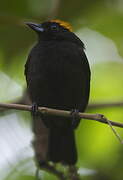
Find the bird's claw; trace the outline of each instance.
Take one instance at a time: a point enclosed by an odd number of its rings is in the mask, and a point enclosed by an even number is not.
[[[31,112],[33,116],[36,116],[38,113],[38,107],[37,103],[33,103],[31,108]]]
[[[79,115],[79,110],[77,109],[72,109],[70,115],[71,113],[72,119],[72,128],[75,129],[77,128],[80,122],[80,118],[81,119]]]

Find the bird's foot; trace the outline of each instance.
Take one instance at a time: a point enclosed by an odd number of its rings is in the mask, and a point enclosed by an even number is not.
[[[38,107],[37,103],[33,103],[31,109],[32,116],[37,116],[38,114]]]
[[[80,118],[81,119],[79,115],[79,110],[77,109],[72,109],[70,115],[71,113],[72,119],[72,123],[71,127],[74,129],[76,129],[78,126],[80,122]]]

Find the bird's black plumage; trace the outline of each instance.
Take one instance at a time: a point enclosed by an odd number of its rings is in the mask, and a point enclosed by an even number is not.
[[[52,108],[67,110],[77,109],[82,112],[84,112],[88,103],[90,87],[90,70],[87,58],[84,52],[84,45],[82,41],[72,32],[66,26],[62,25],[59,22],[51,21],[40,24],[27,23],[31,28],[37,32],[38,36],[38,41],[29,54],[28,59],[25,66],[25,73],[27,82],[27,86],[28,90],[31,100],[41,106]],[[49,130],[47,151],[45,160],[56,162],[62,162],[68,164],[75,164],[77,160],[77,155],[75,142],[74,135],[74,130],[72,126],[72,119],[66,118],[60,118],[51,116],[45,117],[40,117]],[[36,125],[34,119],[34,132],[36,137],[40,134],[40,130],[36,135]]]

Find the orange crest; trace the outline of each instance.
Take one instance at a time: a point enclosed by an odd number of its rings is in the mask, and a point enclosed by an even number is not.
[[[59,24],[61,26],[62,26],[72,32],[72,28],[70,24],[64,21],[59,20],[55,19],[56,20],[50,20],[50,22],[55,22]]]

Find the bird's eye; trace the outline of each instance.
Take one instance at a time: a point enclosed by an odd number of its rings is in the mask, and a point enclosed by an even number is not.
[[[56,31],[58,30],[58,26],[56,24],[52,24],[51,26],[51,30]]]

